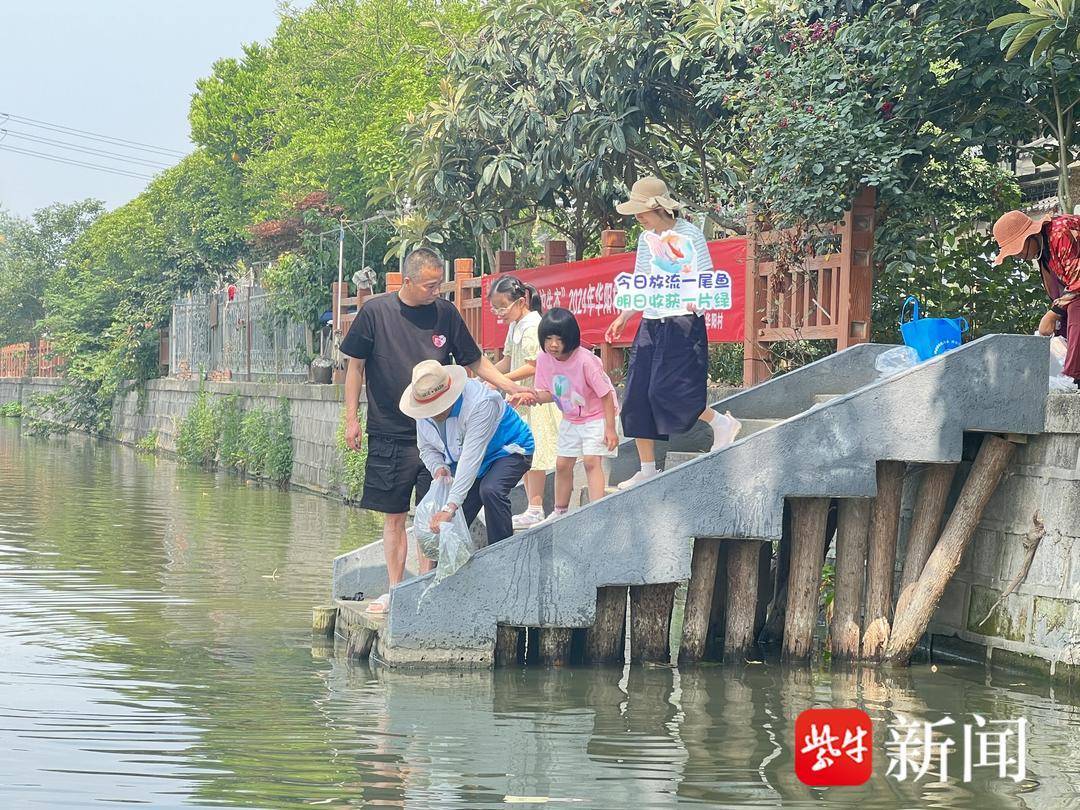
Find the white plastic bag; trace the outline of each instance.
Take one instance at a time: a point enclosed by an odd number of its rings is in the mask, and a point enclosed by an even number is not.
[[[879,379],[885,379],[915,366],[920,362],[917,352],[907,345],[895,347],[884,352],[878,356],[875,362],[875,367],[879,374]]]
[[[437,584],[461,568],[472,555],[474,548],[470,530],[460,509],[456,510],[451,519],[441,524],[438,534],[430,531],[430,521],[445,505],[450,493],[452,478],[442,477],[434,480],[428,492],[416,507],[413,524],[413,531],[421,551],[427,557],[438,562],[433,584]]]
[[[1049,390],[1054,391],[1075,391],[1077,388],[1076,383],[1071,378],[1064,375],[1064,363],[1068,347],[1065,339],[1061,335],[1053,337],[1050,341],[1049,380]]]

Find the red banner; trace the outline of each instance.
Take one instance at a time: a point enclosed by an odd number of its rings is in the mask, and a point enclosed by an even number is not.
[[[635,253],[629,252],[611,256],[515,271],[514,275],[537,288],[543,300],[545,310],[552,307],[564,307],[574,313],[581,328],[583,342],[593,345],[602,343],[605,330],[619,313],[615,306],[615,276],[621,272],[633,272]],[[707,311],[705,315],[710,342],[743,342],[746,243],[744,238],[736,237],[708,243],[714,268],[730,273],[732,284],[732,309]],[[483,280],[482,341],[484,349],[503,349],[507,326],[491,312],[488,302],[488,289],[495,276],[485,276]],[[641,317],[635,314],[622,335],[622,342],[629,343],[634,337]]]

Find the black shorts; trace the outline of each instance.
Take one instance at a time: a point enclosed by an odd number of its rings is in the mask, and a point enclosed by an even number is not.
[[[412,497],[415,492],[416,503],[420,501],[427,492],[431,483],[431,475],[421,461],[415,439],[382,436],[368,436],[364,486],[360,504],[361,508],[388,514],[400,514],[409,512]]]

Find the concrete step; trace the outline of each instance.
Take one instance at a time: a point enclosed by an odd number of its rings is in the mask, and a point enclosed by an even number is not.
[[[777,419],[740,419],[742,427],[735,440],[738,441],[780,423],[785,420]]]

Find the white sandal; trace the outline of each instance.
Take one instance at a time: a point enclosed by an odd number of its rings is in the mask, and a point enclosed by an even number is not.
[[[385,615],[388,611],[390,597],[389,592],[373,600],[366,609],[366,612],[377,615]]]

